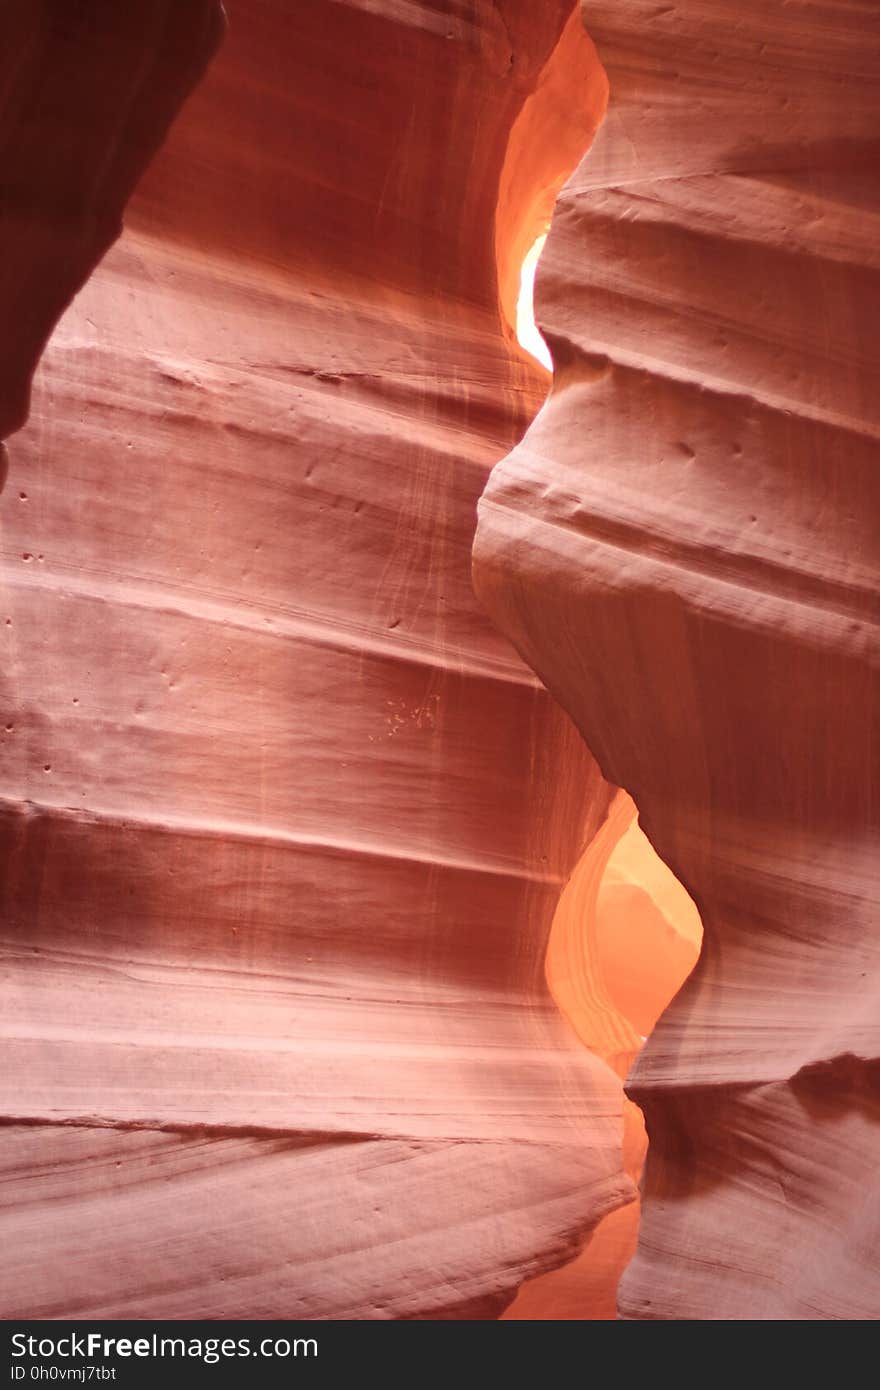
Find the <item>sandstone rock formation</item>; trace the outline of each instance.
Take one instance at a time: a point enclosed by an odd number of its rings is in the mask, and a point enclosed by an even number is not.
[[[229,34],[191,97],[223,28],[217,0],[37,0],[3,9],[0,264],[0,436],[12,436],[1,531],[3,1052],[0,1148],[9,1261],[0,1282],[5,1317],[608,1318],[635,1242],[645,1129],[621,1082],[663,1008],[628,1087],[651,1134],[643,1224],[621,1299],[625,1318],[877,1317],[877,994],[872,646],[876,607],[876,155],[880,33],[867,3],[590,0],[582,17],[569,0],[228,0]],[[539,316],[556,363],[553,392],[535,421],[549,380],[514,341],[519,270],[574,165],[556,212],[538,280]]]
[[[553,1001],[543,973],[546,941],[562,883],[607,814],[611,795],[571,727],[479,608],[469,582],[476,503],[493,463],[511,448],[540,404],[547,377],[516,347],[510,318],[518,264],[602,114],[605,80],[570,3],[230,0],[228,37],[129,206],[124,234],[65,314],[36,376],[30,424],[14,436],[2,517],[4,968],[2,1139],[8,1240],[18,1253],[2,1272],[5,1317],[495,1317],[526,1279],[574,1255],[598,1220],[636,1196],[623,1164],[621,1079],[584,1047]],[[108,4],[77,6],[82,24],[67,34],[60,4],[33,7],[35,69],[51,88],[54,43],[76,92],[60,103],[72,134],[62,217],[49,161],[54,125],[30,130],[5,235],[14,252],[2,307],[27,326],[3,363],[7,428],[20,425],[31,367],[53,320],[111,236],[129,186],[182,94],[182,75],[120,15],[195,62],[175,25],[194,19],[213,36],[216,6]],[[144,100],[136,139],[129,125],[134,92]]]
[[[878,1155],[880,943],[877,927],[876,685],[878,426],[876,315],[879,303],[876,167],[880,108],[880,14],[869,4],[684,1],[664,7],[635,0],[590,0],[583,13],[610,81],[610,111],[592,149],[562,192],[538,275],[538,318],[557,364],[552,396],[520,445],[494,472],[481,506],[474,567],[480,597],[577,724],[608,780],[632,793],[649,839],[698,903],[707,943],[696,972],[658,1023],[628,1087],[645,1112],[651,1142],[638,1254],[623,1280],[625,1318],[863,1319],[880,1317]]]

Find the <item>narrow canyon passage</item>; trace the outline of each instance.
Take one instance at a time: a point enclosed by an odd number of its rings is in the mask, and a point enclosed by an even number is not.
[[[546,394],[546,374],[515,345],[519,266],[602,115],[606,86],[571,4],[482,6],[438,30],[429,7],[400,20],[353,5],[234,0],[226,39],[127,207],[125,232],[68,308],[40,362],[28,425],[12,437],[0,560],[7,716],[0,824],[9,870],[4,879],[3,1173],[39,1172],[33,1201],[8,1213],[21,1261],[1,1281],[8,1316],[495,1318],[527,1279],[572,1258],[590,1227],[635,1195],[621,1161],[622,1087],[563,1019],[545,980],[546,941],[562,884],[607,814],[609,791],[572,727],[475,602],[469,569],[476,505],[491,468],[519,439]],[[217,1208],[228,1214],[222,1243],[209,1218]],[[90,44],[96,31],[86,24],[64,42]]]
[[[8,473],[0,507],[0,1201],[11,1258],[0,1270],[0,1313],[7,1319],[600,1320],[861,1319],[880,1315],[877,854],[877,512],[880,501],[880,198],[880,10],[862,0],[742,0],[625,0],[42,0],[0,8],[0,319],[0,470]]]
[[[656,854],[638,823],[636,808],[628,794],[619,790],[610,802],[606,818],[580,856],[553,916],[546,963],[547,982],[558,1006],[587,1049],[602,1058],[623,1082],[658,1018],[685,981],[699,956],[703,928],[693,901]],[[637,1199],[602,1219],[579,1256],[567,1266],[526,1283],[503,1319],[614,1319],[617,1315],[617,1289],[620,1276],[635,1250],[640,1207]],[[520,267],[513,324],[519,344],[550,373],[553,369],[552,355],[536,323],[534,297],[536,276],[551,224],[540,219],[548,204],[530,205],[532,240]],[[647,1142],[642,1112],[627,1098],[623,1115],[623,1164],[635,1183],[642,1178]],[[574,101],[586,94],[566,82],[570,51],[563,41],[554,57],[556,87]],[[505,282],[502,257],[499,277],[503,309],[510,313],[511,296],[503,293]],[[537,164],[541,158],[539,129],[530,155]],[[575,52],[582,36],[571,33]],[[558,172],[545,197],[558,186]],[[593,74],[590,86],[605,79]]]
[[[654,851],[638,824],[636,809],[625,792],[615,794],[607,818],[581,856],[563,892],[553,919],[547,957],[547,977],[553,997],[585,1046],[604,1060],[624,1081],[657,1020],[695,966],[700,950],[703,928],[693,901]],[[525,1285],[504,1317],[527,1319],[615,1319],[618,1281],[635,1250],[639,1219],[638,1200],[603,1218],[580,1255],[571,1264]],[[644,1123],[639,1107],[627,1099],[624,1109],[624,1167],[636,1183],[641,1179],[647,1147]]]
[[[609,1065],[624,1081],[655,1023],[689,975],[699,955],[703,928],[694,902],[657,855],[639,825],[636,808],[627,793],[619,790],[609,805],[607,817],[581,855],[562,894],[553,919],[546,962],[547,980],[555,1001],[586,1047]],[[637,1200],[602,1218],[580,1255],[569,1264],[525,1284],[503,1318],[508,1320],[615,1319],[618,1281],[635,1250],[640,1206]],[[552,358],[535,320],[534,285],[540,256],[550,227],[540,232],[523,260],[516,309],[516,331],[519,344],[552,373]],[[622,1160],[634,1182],[640,1182],[648,1143],[641,1111],[632,1101],[624,1101]]]
[[[698,966],[660,1018],[628,1081],[651,1130],[638,1249],[620,1285],[623,1319],[876,1319],[880,1305],[876,1163],[878,1126],[877,729],[878,276],[876,175],[880,102],[880,15],[862,3],[742,4],[688,0],[663,8],[632,0],[590,0],[584,15],[612,88],[608,114],[588,154],[562,190],[538,273],[538,321],[555,359],[554,390],[519,446],[494,470],[480,504],[473,573],[481,600],[580,729],[608,781],[631,791],[649,840],[698,902],[706,937]]]

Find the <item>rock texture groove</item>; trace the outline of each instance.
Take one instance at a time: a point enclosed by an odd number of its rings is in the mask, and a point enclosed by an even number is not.
[[[0,941],[0,1196],[8,1250],[0,1287],[4,1318],[610,1319],[628,1319],[873,1319],[880,1316],[880,1042],[876,759],[880,18],[869,0],[588,0],[357,0],[228,0],[162,0],[21,0],[0,13],[0,435],[8,477],[0,508]],[[516,345],[519,268],[554,213],[538,276],[538,317],[555,361],[553,381]]]
[[[230,0],[228,35],[127,207],[124,232],[62,317],[34,380],[30,422],[12,437],[0,556],[4,1002],[0,1152],[8,1238],[18,1253],[1,1276],[5,1317],[494,1318],[527,1278],[576,1254],[599,1219],[636,1197],[623,1163],[621,1081],[564,1020],[545,981],[544,952],[561,885],[608,810],[610,793],[574,730],[476,603],[469,574],[476,505],[492,465],[512,448],[541,402],[547,378],[517,347],[506,311],[517,264],[602,115],[605,77],[569,4]],[[53,97],[34,118],[9,77],[22,125],[6,154],[3,309],[24,326],[3,342],[4,427],[22,425],[33,366],[55,319],[119,229],[121,207],[220,30],[217,5],[105,4],[10,6],[9,72],[36,75]],[[53,143],[62,120],[70,134],[63,161]]]
[[[645,1112],[650,1142],[639,1250],[624,1279],[620,1309],[627,1319],[866,1319],[880,1317],[878,1186],[880,1014],[876,739],[878,426],[878,117],[880,113],[880,28],[876,6],[865,4],[590,1],[583,16],[610,79],[609,112],[593,147],[561,194],[537,280],[537,317],[555,358],[554,392],[519,447],[495,470],[481,504],[474,573],[482,600],[577,724],[607,779],[632,794],[652,845],[693,895],[707,938],[697,970],[661,1019],[632,1072],[628,1090]]]

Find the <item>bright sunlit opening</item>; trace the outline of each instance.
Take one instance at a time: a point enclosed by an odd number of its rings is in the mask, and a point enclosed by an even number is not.
[[[553,369],[552,359],[544,339],[538,329],[535,321],[533,300],[535,276],[537,263],[546,241],[546,232],[534,242],[522,265],[517,309],[516,330],[519,343],[527,351],[549,371]]]

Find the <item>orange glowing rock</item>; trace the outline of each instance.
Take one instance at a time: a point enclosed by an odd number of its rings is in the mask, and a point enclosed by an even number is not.
[[[548,980],[555,999],[587,1047],[625,1077],[654,1023],[689,974],[699,955],[703,927],[693,901],[654,851],[637,822],[636,809],[627,794],[618,791],[605,822],[582,855],[562,895],[553,921],[547,959]],[[638,1201],[604,1218],[572,1264],[524,1285],[505,1319],[602,1319],[615,1317],[618,1282],[635,1249],[639,1220]],[[638,1107],[627,1101],[623,1146],[623,1164],[634,1180],[640,1177],[646,1149],[644,1125]]]

